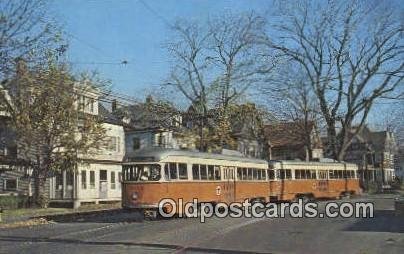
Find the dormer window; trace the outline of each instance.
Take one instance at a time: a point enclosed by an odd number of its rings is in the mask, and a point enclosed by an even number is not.
[[[93,98],[91,98],[90,101],[90,106],[89,104],[90,108],[90,112],[92,112],[93,114],[94,110],[94,102],[95,102]]]

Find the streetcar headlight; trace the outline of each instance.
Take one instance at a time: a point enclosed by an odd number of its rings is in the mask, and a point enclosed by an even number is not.
[[[139,195],[135,192],[133,193],[132,194],[132,200],[137,200],[138,196]]]

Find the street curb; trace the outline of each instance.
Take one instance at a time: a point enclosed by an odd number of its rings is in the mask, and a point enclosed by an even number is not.
[[[30,219],[35,219],[44,218],[51,221],[52,220],[68,219],[72,219],[78,217],[85,216],[100,215],[108,213],[113,213],[118,212],[123,210],[120,208],[114,208],[112,209],[106,209],[87,211],[79,211],[66,213],[58,214],[54,214],[38,216],[30,217]]]

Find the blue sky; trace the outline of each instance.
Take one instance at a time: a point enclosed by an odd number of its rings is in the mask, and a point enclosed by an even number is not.
[[[75,70],[97,70],[102,77],[112,81],[114,90],[132,96],[140,98],[156,87],[167,77],[170,65],[166,52],[161,45],[170,38],[170,31],[167,23],[174,22],[177,18],[196,20],[205,19],[223,12],[234,12],[254,10],[261,11],[267,9],[270,3],[264,0],[240,0],[236,1],[226,0],[143,0],[152,10],[148,9],[140,0],[54,0],[51,7],[53,14],[58,20],[66,32],[69,40],[69,50],[67,54],[68,58],[72,63]],[[118,64],[124,60],[128,61],[127,65]]]
[[[220,15],[224,12],[240,12],[254,10],[258,12],[270,11],[271,1],[259,0],[143,0],[149,8],[139,0],[53,0],[50,7],[51,15],[55,17],[66,32],[69,42],[68,58],[76,71],[90,71],[95,70],[99,72],[101,77],[112,81],[114,91],[128,95],[142,100],[144,96],[159,89],[159,85],[167,78],[170,68],[169,58],[162,44],[170,38],[169,24],[174,22],[178,19],[197,20],[205,20],[210,16]],[[377,105],[368,119],[373,119],[374,115],[386,110],[390,105]],[[400,7],[400,0],[395,0],[389,3]],[[128,61],[127,65],[118,64],[124,60]]]

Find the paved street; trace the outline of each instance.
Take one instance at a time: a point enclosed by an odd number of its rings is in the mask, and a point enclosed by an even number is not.
[[[263,218],[259,219],[253,219],[243,218],[239,219],[229,218],[224,219],[214,218],[208,219],[206,223],[199,223],[198,219],[174,219],[154,221],[139,221],[133,214],[121,212],[99,216],[90,216],[78,218],[70,221],[57,221],[51,224],[38,226],[31,228],[7,229],[0,229],[0,253],[151,253],[207,253],[228,252],[297,253],[404,253],[404,218],[393,215],[393,200],[380,197],[372,200],[375,204],[375,219],[346,219],[342,218],[332,219],[321,218],[311,219],[298,219],[294,218],[276,219]]]

